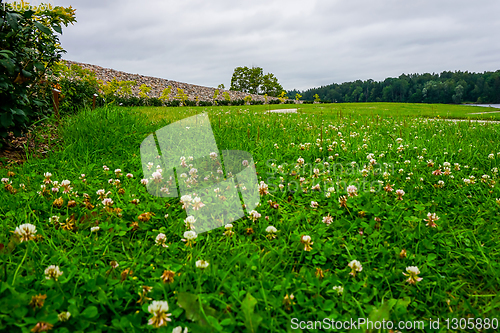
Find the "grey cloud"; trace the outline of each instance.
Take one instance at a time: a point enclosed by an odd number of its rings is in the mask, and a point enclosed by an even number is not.
[[[224,0],[212,1],[193,0],[177,1],[57,1],[53,4],[76,7],[78,23],[65,29],[61,39],[63,47],[68,51],[66,58],[130,72],[161,77],[200,85],[213,86],[223,83],[228,87],[234,67],[256,65],[276,75],[285,89],[306,89],[311,87],[360,79],[382,80],[389,76],[398,76],[402,73],[439,72],[445,70],[465,70],[474,71],[497,70],[500,30],[497,14],[500,10],[500,2],[493,0],[464,1],[450,0],[437,1],[361,0],[342,1],[320,0],[306,2],[278,0],[245,2]]]

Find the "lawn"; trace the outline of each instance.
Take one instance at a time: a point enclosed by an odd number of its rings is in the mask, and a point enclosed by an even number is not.
[[[266,112],[270,106],[127,108],[109,106],[63,118],[54,134],[61,139],[42,159],[31,155],[23,165],[1,169],[0,208],[0,332],[31,332],[51,328],[55,332],[179,332],[186,327],[192,332],[283,332],[326,331],[341,324],[344,331],[361,332],[383,330],[436,332],[436,320],[440,318],[439,331],[473,331],[470,327],[495,332],[500,325],[500,274],[499,251],[500,191],[499,182],[500,152],[500,123],[444,122],[440,118],[468,118],[470,112],[485,112],[484,108],[466,106],[378,103],[300,105],[298,113],[282,114]],[[179,198],[151,197],[143,179],[140,145],[148,135],[178,120],[207,112],[219,151],[242,150],[252,154],[260,187],[260,204],[231,225],[191,236],[187,214]],[[500,112],[470,118],[500,119]],[[38,136],[34,146],[43,144],[47,137]],[[277,105],[270,108],[292,108],[296,105]],[[370,325],[350,325],[370,321]]]

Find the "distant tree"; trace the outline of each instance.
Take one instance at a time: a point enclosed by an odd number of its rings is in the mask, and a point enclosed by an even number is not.
[[[453,96],[453,102],[457,104],[460,104],[462,99],[464,88],[463,90],[463,86],[459,85],[458,84],[455,88],[455,94]]]
[[[225,89],[225,85],[223,84],[219,84],[217,88],[219,90],[224,90]]]
[[[262,79],[261,89],[262,93],[266,94],[273,97],[277,97],[280,92],[283,91],[283,87],[279,84],[278,79],[271,73],[267,73],[269,74],[264,75]]]
[[[250,68],[246,67],[236,67],[232,76],[230,90],[254,94],[267,94],[270,96],[276,97],[283,89],[274,74],[270,73],[263,75],[263,69],[259,67],[254,67]]]
[[[500,69],[494,72],[474,73],[456,71],[452,72],[413,74],[403,74],[396,78],[387,78],[379,83],[372,80],[349,82],[324,86],[303,91],[292,90],[288,91],[289,96],[293,96],[297,93],[301,94],[303,100],[313,100],[316,93],[323,100],[329,100],[339,102],[347,102],[364,101],[373,102],[377,101],[423,103],[453,103],[466,101],[473,102],[480,100],[484,103],[500,103]]]

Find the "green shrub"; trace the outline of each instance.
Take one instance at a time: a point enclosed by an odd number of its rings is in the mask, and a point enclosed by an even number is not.
[[[51,84],[61,91],[59,98],[59,111],[61,114],[70,113],[74,113],[79,109],[85,107],[90,107],[92,104],[94,94],[99,94],[99,83],[94,73],[75,64],[68,66],[63,63],[56,63],[48,72],[47,78]]]
[[[60,7],[48,8],[44,5],[44,10],[32,11],[23,9],[19,12],[12,10],[11,4],[0,5],[0,38],[1,42],[0,53],[0,137],[6,137],[11,130],[15,135],[20,135],[22,131],[46,110],[51,107],[50,98],[46,93],[49,89],[45,87],[39,87],[44,76],[48,68],[61,58],[61,54],[65,52],[59,45],[59,38],[57,34],[62,34],[62,25],[66,26],[76,21],[73,9]]]
[[[253,105],[263,105],[264,103],[264,101],[256,100],[250,101],[250,104]]]
[[[199,101],[199,106],[212,106],[213,104],[209,101]]]
[[[186,106],[197,106],[197,102],[193,100],[187,100],[185,101],[184,101],[183,105]]]
[[[167,104],[167,106],[173,107],[177,107],[180,106],[181,101],[177,100],[171,100],[173,101],[169,101]]]
[[[242,99],[237,99],[239,100],[233,100],[231,101],[231,105],[237,106],[242,105],[246,104],[244,103],[246,102]]]
[[[152,98],[150,98],[148,103],[149,103],[150,106],[154,106],[159,107],[164,105],[163,101],[161,99],[154,97]]]

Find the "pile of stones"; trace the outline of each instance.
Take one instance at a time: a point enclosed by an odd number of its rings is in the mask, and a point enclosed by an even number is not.
[[[132,87],[133,96],[139,97],[140,86],[144,84],[151,88],[151,91],[148,93],[149,97],[159,97],[165,88],[171,87],[170,97],[173,98],[177,95],[177,88],[182,89],[189,99],[194,101],[197,97],[199,101],[213,101],[213,99],[216,88],[207,87],[184,83],[160,78],[128,73],[112,69],[102,67],[94,65],[66,60],[64,60],[67,66],[75,64],[84,69],[88,69],[95,73],[97,79],[106,82],[112,81],[115,77],[117,81],[135,81],[136,85]],[[261,101],[265,102],[265,97],[261,95],[251,94],[235,91],[221,89],[216,100],[225,100],[223,95],[226,91],[232,100],[241,100],[250,95],[253,101]],[[268,101],[277,99],[277,98],[267,96]]]

